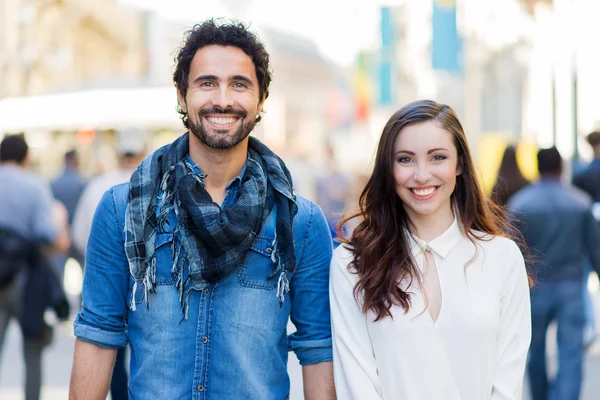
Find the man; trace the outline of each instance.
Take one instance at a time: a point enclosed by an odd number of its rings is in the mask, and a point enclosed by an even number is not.
[[[341,172],[336,168],[335,161],[335,153],[331,145],[328,142],[325,146],[326,150],[325,167],[320,175],[316,180],[317,203],[323,210],[330,228],[332,238],[337,238],[337,225],[343,213],[350,202],[352,187],[352,182],[349,176]],[[339,242],[334,242],[334,246],[338,246]]]
[[[600,131],[593,131],[587,137],[587,141],[592,148],[594,154],[594,158],[588,166],[573,176],[573,184],[589,194],[594,202],[592,210],[596,220],[600,222]],[[587,288],[587,278],[591,269],[587,267],[584,279],[584,300],[586,319],[586,326],[584,332],[584,340],[587,347],[593,343],[597,337],[597,330],[596,330],[594,306],[591,296]]]
[[[70,244],[66,233],[60,234],[58,227],[52,219],[52,197],[49,185],[34,174],[26,170],[28,163],[28,146],[23,135],[7,135],[0,144],[0,187],[2,191],[0,198],[0,230],[14,232],[31,243],[38,242],[56,246],[64,252]],[[0,288],[0,351],[2,346],[7,328],[11,319],[22,321],[22,316],[29,318],[30,309],[23,310],[31,299],[35,302],[41,293],[27,293],[24,287],[30,287],[29,271],[22,267],[11,280]],[[41,386],[41,357],[46,338],[35,335],[30,335],[28,330],[24,329],[23,349],[26,369],[25,398],[29,400],[39,399]],[[31,321],[27,319],[27,324],[31,322],[39,327],[42,320]]]
[[[141,162],[145,153],[145,148],[144,144],[146,133],[138,129],[125,129],[117,131],[117,144],[119,156],[119,166],[116,170],[108,172],[91,180],[86,187],[77,206],[73,222],[73,245],[80,254],[85,254],[88,239],[90,234],[94,212],[106,191],[112,187],[121,183],[128,182],[135,169]],[[126,346],[118,349],[111,379],[110,392],[112,400],[128,400],[128,379],[125,361],[126,357]]]
[[[289,396],[289,379],[286,368],[288,349],[294,350],[303,366],[305,399],[334,399],[328,285],[332,243],[324,216],[316,205],[293,193],[290,176],[283,162],[259,141],[248,136],[259,119],[271,79],[268,53],[256,36],[239,23],[219,23],[209,20],[191,29],[177,57],[174,77],[182,119],[189,132],[145,159],[128,183],[111,188],[104,196],[97,209],[87,247],[82,309],[75,322],[76,341],[70,399],[105,399],[116,349],[129,344],[131,351],[129,391],[133,399],[283,399]],[[289,316],[298,330],[288,337],[286,327]]]
[[[128,128],[117,131],[117,140],[118,168],[91,179],[85,188],[76,207],[72,223],[73,247],[82,254],[85,254],[88,239],[90,234],[94,213],[105,192],[113,186],[129,181],[133,172],[143,159],[146,151],[145,147],[146,133],[140,129]]]
[[[600,272],[600,234],[591,212],[591,200],[587,194],[569,185],[561,183],[562,159],[556,148],[541,149],[537,155],[540,178],[538,182],[528,186],[513,196],[507,206],[513,214],[522,233],[533,260],[531,266],[535,268],[536,283],[531,292],[532,322],[532,339],[528,363],[529,379],[533,400],[559,399],[564,400],[575,400],[579,398],[582,379],[582,365],[584,352],[583,331],[585,325],[583,295],[584,261],[589,258],[595,271]],[[549,384],[546,369],[546,334],[548,325],[556,320],[559,360],[559,370],[553,382]]]
[[[76,206],[84,189],[86,182],[79,172],[79,158],[76,150],[70,150],[65,153],[64,158],[64,169],[62,173],[51,182],[52,191],[54,198],[64,205],[68,216],[68,227],[71,229]],[[68,257],[73,257],[81,266],[83,263],[82,253],[78,252],[76,249],[72,248],[69,254],[63,257],[57,258],[56,264],[61,282],[63,277],[65,263]]]
[[[573,179],[573,184],[588,193],[592,198],[594,202],[600,202],[600,131],[594,131],[587,136],[587,141],[592,148],[594,154],[594,158],[587,168],[576,174]]]
[[[69,226],[71,226],[78,201],[84,189],[86,182],[79,172],[79,160],[77,152],[73,150],[65,152],[64,159],[64,169],[62,173],[50,183],[54,197],[64,205],[68,214],[68,220]]]

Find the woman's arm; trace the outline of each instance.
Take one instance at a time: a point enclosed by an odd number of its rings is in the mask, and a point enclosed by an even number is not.
[[[340,246],[335,252],[331,263],[330,292],[333,344],[334,376],[337,398],[347,400],[362,400],[366,399],[373,400],[382,399],[382,390],[372,346],[367,327],[367,319],[353,295],[354,284],[347,269],[349,259],[347,251]]]
[[[522,398],[524,374],[528,349],[531,341],[531,317],[529,285],[523,257],[516,244],[512,243],[512,248],[507,259],[510,260],[504,279],[501,303],[500,325],[496,347],[496,363],[491,400],[517,400]]]

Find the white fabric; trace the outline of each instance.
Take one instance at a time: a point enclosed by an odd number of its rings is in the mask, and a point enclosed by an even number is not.
[[[389,317],[374,323],[374,313],[363,314],[352,293],[358,277],[346,269],[353,256],[342,244],[335,251],[331,266],[330,294],[333,336],[335,384],[338,398],[346,400],[460,400],[510,400],[521,399],[526,358],[531,336],[529,288],[523,258],[515,243],[505,238],[496,237],[489,240],[477,240],[475,247],[455,221],[447,231],[429,243],[417,239],[411,240],[413,255],[419,268],[423,269],[423,250],[430,249],[437,267],[441,292],[441,310],[435,323],[426,309],[424,298],[416,280],[410,286],[412,305],[407,315],[399,306],[392,307],[393,320]],[[491,239],[482,234],[475,232],[480,239]]]
[[[74,216],[72,230],[73,244],[78,251],[84,255],[91,228],[94,213],[102,197],[107,190],[116,185],[128,182],[134,170],[118,169],[92,179],[86,186],[78,203]]]

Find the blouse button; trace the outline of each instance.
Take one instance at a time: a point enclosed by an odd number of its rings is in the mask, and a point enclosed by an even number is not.
[[[204,386],[203,385],[199,385],[198,387],[198,391],[201,392],[205,391],[204,390]]]
[[[203,344],[206,344],[208,342],[208,338],[207,336],[203,336],[202,341]]]

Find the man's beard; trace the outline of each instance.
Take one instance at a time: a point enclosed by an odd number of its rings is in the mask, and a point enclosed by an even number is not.
[[[189,130],[203,143],[213,149],[229,149],[234,147],[248,137],[250,133],[254,128],[256,124],[255,120],[244,121],[247,115],[246,111],[240,110],[228,109],[224,110],[218,109],[199,110],[198,117],[199,123],[197,124],[189,118],[188,120]],[[214,135],[210,135],[202,123],[204,116],[209,114],[213,115],[220,114],[236,115],[241,122],[240,126],[232,134],[226,135],[231,130],[227,129],[220,130],[218,129],[213,129]]]

